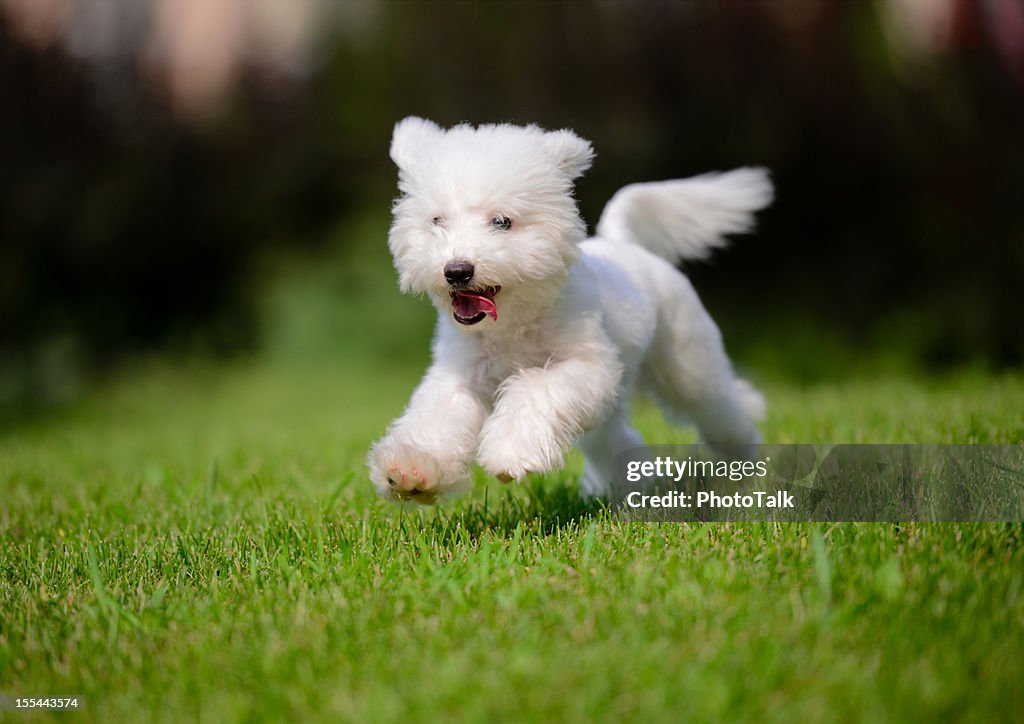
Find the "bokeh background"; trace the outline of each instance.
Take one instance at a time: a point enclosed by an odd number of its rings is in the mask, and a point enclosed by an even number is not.
[[[396,175],[386,154],[392,125],[410,113],[443,123],[506,121],[572,128],[595,143],[597,162],[577,186],[581,207],[592,229],[606,200],[622,185],[756,163],[771,167],[779,194],[755,236],[687,269],[742,367],[798,381],[861,374],[892,367],[924,374],[969,366],[998,370],[1021,366],[1024,349],[1024,2],[959,0],[660,2],[391,2],[360,0],[0,0],[0,405],[10,409],[72,399],[99,377],[117,376],[139,357],[175,360],[229,358],[422,365],[433,314],[428,302],[399,297],[385,242]]]

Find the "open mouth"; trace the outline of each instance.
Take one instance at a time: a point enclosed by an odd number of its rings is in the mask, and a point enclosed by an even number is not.
[[[454,319],[459,323],[468,326],[476,324],[488,316],[497,321],[498,317],[497,309],[493,297],[501,290],[500,285],[481,289],[462,289],[450,291]]]

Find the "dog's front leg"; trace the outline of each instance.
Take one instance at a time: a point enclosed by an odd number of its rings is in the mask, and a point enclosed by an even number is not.
[[[386,435],[371,448],[368,461],[373,482],[381,494],[397,499],[431,504],[441,495],[457,488],[468,481],[468,467],[475,450],[479,433],[488,412],[487,407],[461,369],[435,364],[427,373],[414,393],[404,414],[392,423]]]
[[[507,379],[500,388],[494,411],[484,424],[481,432],[478,456],[479,463],[490,473],[503,480],[520,480],[529,472],[547,472],[560,468],[564,463],[565,456],[581,433],[602,421],[612,408],[617,395],[622,373],[621,363],[611,354],[598,357],[570,359],[535,368],[524,369]]]

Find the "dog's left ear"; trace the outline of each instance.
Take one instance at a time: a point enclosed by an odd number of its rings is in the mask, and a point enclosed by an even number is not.
[[[591,143],[577,135],[572,130],[565,129],[545,133],[545,141],[549,152],[553,157],[557,166],[571,179],[575,179],[584,173],[591,165],[594,155]]]

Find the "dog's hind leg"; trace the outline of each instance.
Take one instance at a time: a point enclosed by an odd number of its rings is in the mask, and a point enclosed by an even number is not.
[[[616,476],[615,456],[632,449],[641,448],[645,445],[642,435],[629,423],[628,404],[621,404],[603,424],[583,435],[578,444],[578,449],[583,453],[585,465],[580,481],[580,491],[584,498],[603,497],[615,503],[623,491],[615,490]]]
[[[662,278],[657,286],[660,298],[658,326],[642,370],[642,383],[655,399],[668,420],[676,424],[695,423],[704,441],[724,449],[737,457],[746,456],[761,439],[755,423],[764,416],[764,402],[759,392],[747,382],[736,377],[724,348],[719,330],[701,303],[688,280],[678,273],[672,278]]]

